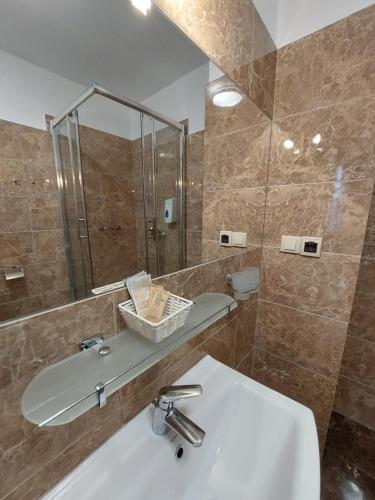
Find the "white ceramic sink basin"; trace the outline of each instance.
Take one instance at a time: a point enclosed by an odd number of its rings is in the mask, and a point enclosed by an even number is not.
[[[175,405],[206,431],[206,437],[201,448],[194,448],[171,431],[167,436],[156,436],[151,430],[152,406],[148,407],[113,436],[43,498],[46,499],[87,500],[318,500],[320,496],[320,474],[317,432],[312,412],[307,408],[265,387],[229,368],[207,356],[175,383],[181,384],[200,383],[203,387],[203,396]],[[180,444],[185,450],[179,462],[175,456],[175,451]]]

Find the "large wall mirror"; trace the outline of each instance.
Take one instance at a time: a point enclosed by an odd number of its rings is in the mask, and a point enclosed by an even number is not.
[[[261,244],[263,213],[258,207],[264,198],[270,135],[270,119],[229,80],[215,64],[153,5],[144,16],[129,0],[48,0],[20,1],[2,3],[0,22],[0,321],[5,321],[101,293],[136,272],[146,270],[156,277],[241,251],[247,247]],[[238,233],[234,244],[219,240],[221,230]]]

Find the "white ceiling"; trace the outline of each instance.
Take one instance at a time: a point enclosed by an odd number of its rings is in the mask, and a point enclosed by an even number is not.
[[[375,3],[375,0],[253,0],[256,7],[267,27],[277,47],[280,48],[305,36],[329,25],[366,7]]]
[[[140,101],[208,61],[207,57],[174,26],[154,7],[145,17],[131,5],[129,0],[0,0],[0,48],[14,55],[66,78],[86,86],[94,81],[134,99]]]

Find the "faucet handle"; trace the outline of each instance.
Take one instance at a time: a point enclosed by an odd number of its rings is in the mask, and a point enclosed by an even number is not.
[[[203,390],[201,385],[195,384],[197,385],[185,385],[167,386],[160,389],[158,393],[157,400],[157,405],[164,404],[170,404],[178,400],[186,399],[196,397],[202,395]]]

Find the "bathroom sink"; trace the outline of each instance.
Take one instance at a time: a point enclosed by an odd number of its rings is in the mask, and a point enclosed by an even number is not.
[[[179,402],[176,406],[207,432],[202,447],[194,448],[171,431],[166,437],[153,434],[151,426],[153,407],[149,406],[107,441],[43,498],[47,499],[86,500],[118,499],[137,500],[319,500],[320,494],[319,455],[317,433],[313,415],[309,409],[206,356],[175,383],[182,384],[200,383],[203,387],[203,397]]]

